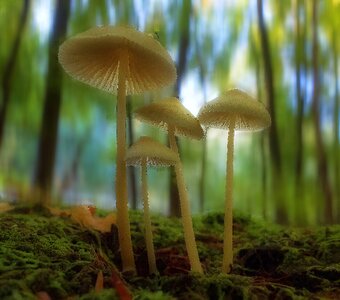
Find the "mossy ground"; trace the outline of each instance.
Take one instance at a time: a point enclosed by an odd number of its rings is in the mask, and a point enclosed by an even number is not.
[[[333,226],[310,229],[289,229],[252,221],[249,217],[236,216],[234,220],[234,246],[235,262],[232,273],[228,275],[220,273],[222,252],[223,215],[219,213],[203,215],[194,219],[194,224],[200,256],[205,272],[204,276],[190,273],[184,244],[181,224],[179,220],[158,216],[153,216],[154,241],[156,252],[159,275],[148,276],[143,230],[142,214],[138,212],[131,212],[131,225],[138,275],[124,278],[119,273],[120,264],[116,230],[105,234],[83,228],[68,218],[53,216],[45,210],[17,209],[11,212],[0,214],[0,299],[37,299],[37,295],[46,293],[53,299],[124,299],[124,293],[130,293],[134,299],[340,299],[340,226]],[[104,272],[104,289],[98,293],[93,291],[99,269]]]

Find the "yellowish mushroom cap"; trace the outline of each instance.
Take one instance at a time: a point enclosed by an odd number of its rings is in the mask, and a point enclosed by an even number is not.
[[[201,124],[207,127],[226,129],[230,128],[233,121],[235,130],[248,131],[254,131],[263,129],[270,126],[271,122],[270,116],[264,105],[243,91],[236,89],[231,89],[208,103],[202,107],[198,115],[198,119],[200,120]]]
[[[128,70],[126,70],[126,94],[136,94],[151,90],[157,89],[173,83],[176,79],[176,70],[172,59],[169,54],[158,41],[151,36],[136,30],[134,28],[122,26],[103,26],[93,28],[77,35],[65,41],[59,48],[59,61],[68,74],[76,79],[105,91],[112,93],[117,93],[118,75],[121,57],[127,55],[128,63]]]
[[[178,162],[178,157],[174,151],[160,143],[149,137],[143,136],[137,141],[127,150],[126,157],[126,161],[127,165],[132,165],[136,166],[141,165],[144,163],[147,165],[158,166],[169,166],[174,165]]]
[[[168,130],[169,126],[173,127],[175,135],[184,136],[197,139],[201,139],[204,135],[203,130],[198,120],[190,111],[186,109],[183,105],[176,97],[171,97],[166,99],[154,102],[137,110],[135,113],[135,117],[141,121],[147,122],[152,124],[158,127],[163,129]]]

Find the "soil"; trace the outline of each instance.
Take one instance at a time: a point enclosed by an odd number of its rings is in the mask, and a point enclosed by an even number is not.
[[[0,299],[125,299],[267,299],[340,299],[340,225],[311,228],[288,228],[253,220],[249,217],[236,214],[234,221],[234,264],[231,274],[221,274],[223,222],[223,213],[212,213],[195,217],[194,223],[199,253],[205,275],[191,273],[185,249],[181,224],[180,220],[157,215],[152,217],[155,250],[159,275],[148,275],[148,265],[143,233],[143,218],[140,212],[132,211],[130,215],[133,244],[138,274],[134,276],[119,273],[121,266],[116,226],[112,225],[111,232],[104,233],[81,226],[67,216],[54,216],[46,209],[39,207],[17,207],[16,209],[0,214]],[[98,275],[101,270],[103,274],[103,285],[95,288]]]

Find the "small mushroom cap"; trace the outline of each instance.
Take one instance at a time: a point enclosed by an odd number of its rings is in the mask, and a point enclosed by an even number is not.
[[[126,157],[126,165],[132,165],[137,166],[146,163],[146,165],[157,166],[168,166],[175,165],[178,160],[178,156],[174,151],[160,143],[149,137],[143,136],[138,140],[127,150]]]
[[[135,112],[135,117],[141,121],[147,122],[152,124],[160,128],[167,130],[170,126],[174,128],[175,135],[181,136],[185,136],[196,139],[201,139],[204,134],[203,130],[198,120],[190,111],[186,109],[183,105],[176,97],[171,97],[166,99],[154,102],[146,106],[142,107]]]
[[[58,55],[59,61],[67,73],[76,79],[105,91],[112,93],[117,93],[118,79],[118,74],[120,71],[120,60],[123,55],[127,55],[128,59],[128,68],[126,71],[126,94],[136,94],[151,90],[157,89],[170,84],[176,80],[176,70],[172,59],[169,54],[158,41],[148,34],[138,31],[133,28],[124,26],[102,26],[90,29],[67,40],[60,46]]]
[[[224,129],[228,129],[233,122],[235,122],[234,126],[235,130],[248,131],[254,131],[263,129],[270,126],[271,122],[270,115],[264,105],[243,91],[236,89],[231,89],[208,103],[199,110],[198,118],[203,126]]]

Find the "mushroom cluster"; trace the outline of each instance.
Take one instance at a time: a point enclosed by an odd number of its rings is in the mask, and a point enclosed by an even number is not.
[[[214,127],[228,130],[227,149],[226,180],[223,257],[222,272],[230,272],[233,260],[232,247],[232,200],[234,141],[235,130],[260,130],[271,125],[270,115],[263,105],[244,92],[237,89],[230,90],[203,106],[197,118],[188,111],[177,98],[171,97],[140,108],[135,113],[135,117],[141,121],[150,123],[168,132],[169,148],[148,137],[142,137],[126,151],[126,95],[137,94],[171,85],[176,79],[176,71],[174,63],[169,54],[158,41],[151,36],[129,27],[119,26],[102,26],[90,29],[67,40],[60,46],[58,55],[59,61],[68,74],[78,80],[100,89],[117,95],[116,109],[117,113],[117,144],[115,188],[116,196],[117,223],[123,272],[135,274],[136,269],[131,238],[128,210],[128,200],[126,165],[140,166],[144,213],[145,239],[150,273],[157,273],[157,268],[153,240],[147,188],[147,166],[174,166],[180,201],[181,216],[186,247],[192,272],[203,273],[198,253],[192,222],[189,197],[184,178],[183,169],[175,136],[182,136],[195,139],[203,139],[204,133],[201,124],[207,128]]]
[[[125,162],[126,148],[126,95],[137,94],[147,91],[154,90],[173,83],[176,79],[176,71],[174,63],[169,54],[156,39],[131,27],[119,26],[101,26],[90,29],[67,40],[59,47],[59,61],[67,73],[76,79],[100,89],[117,95],[117,135],[116,178],[115,182],[116,190],[117,223],[123,268],[124,272],[136,273],[131,239],[128,209],[127,179]]]
[[[177,98],[173,97],[155,102],[154,102],[137,110],[135,113],[135,117],[140,120],[154,125],[167,131],[169,140],[170,147],[176,154],[178,159],[175,165],[175,170],[179,196],[185,243],[192,271],[200,273],[203,273],[202,267],[199,259],[192,222],[189,198],[187,189],[186,189],[181,161],[179,155],[178,148],[175,136],[186,136],[190,138],[199,139],[203,138],[203,130],[197,118],[194,117],[182,104]]]

